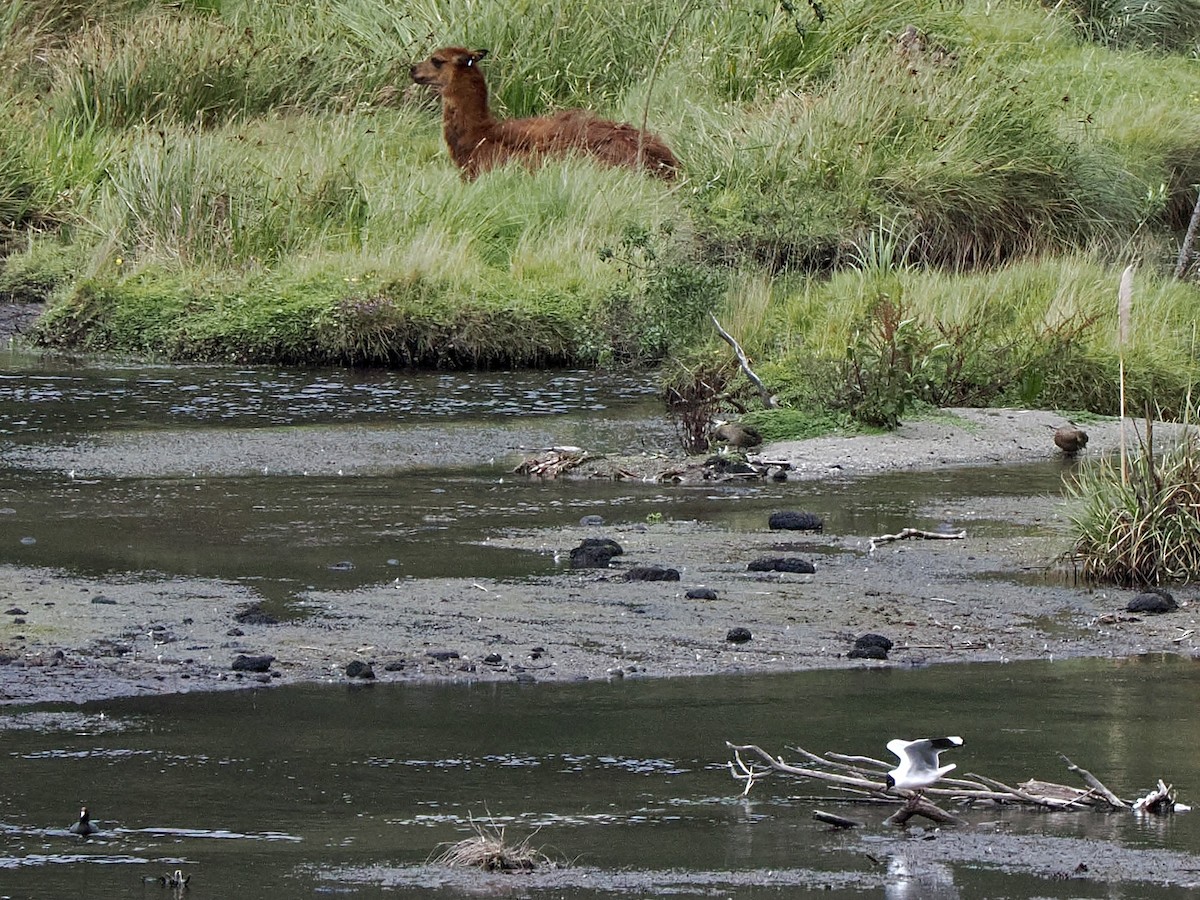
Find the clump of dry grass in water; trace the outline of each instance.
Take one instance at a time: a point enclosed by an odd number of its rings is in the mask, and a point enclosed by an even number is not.
[[[505,841],[505,828],[492,822],[482,824],[472,819],[471,825],[476,835],[456,842],[440,845],[444,849],[432,859],[432,864],[453,867],[472,867],[491,872],[527,872],[543,866],[555,866],[554,862],[546,854],[530,845],[530,841],[536,831],[515,845]]]

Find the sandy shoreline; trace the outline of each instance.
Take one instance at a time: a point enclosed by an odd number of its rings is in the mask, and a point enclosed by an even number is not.
[[[814,668],[1197,652],[1190,632],[1195,624],[1191,591],[1176,592],[1184,608],[1170,615],[1133,617],[1121,612],[1132,592],[1079,586],[1053,562],[1066,543],[1062,505],[1053,497],[981,500],[966,514],[966,540],[894,542],[870,551],[870,535],[769,531],[731,532],[706,522],[672,521],[497,533],[487,539],[492,545],[566,555],[585,536],[611,536],[626,550],[606,569],[572,570],[564,564],[554,575],[514,581],[471,579],[406,580],[359,590],[308,592],[303,619],[275,624],[242,623],[237,616],[258,598],[241,586],[201,579],[103,580],[11,566],[0,566],[0,703],[73,702],[122,695],[224,689],[268,683],[346,682],[349,663],[367,663],[377,681],[494,680],[541,681],[795,671]],[[906,469],[935,469],[1053,457],[1051,430],[1064,420],[1051,413],[1007,410],[955,410],[881,436],[791,442],[763,448],[763,456],[791,461],[794,478],[856,477]],[[73,448],[49,448],[26,456],[20,465],[113,472],[116,459],[141,472],[156,443],[144,435],[104,437]],[[813,560],[814,575],[747,572],[749,559],[783,555]],[[887,661],[849,659],[855,637],[865,632],[882,633],[896,643]],[[1088,423],[1089,453],[1107,452],[1121,444],[1117,422]],[[679,582],[630,582],[623,575],[630,567],[658,564],[680,570]],[[233,431],[226,442],[209,440],[210,463],[219,470],[245,449]],[[284,433],[295,466],[325,451]],[[265,673],[232,670],[238,655],[275,657]],[[660,457],[623,460],[649,478],[666,465]],[[1005,525],[986,539],[972,535],[971,519]],[[717,600],[691,600],[684,593],[697,585],[716,590]],[[752,639],[738,644],[726,639],[732,628],[747,628]]]

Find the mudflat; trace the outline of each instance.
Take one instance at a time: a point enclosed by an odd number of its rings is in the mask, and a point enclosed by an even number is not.
[[[49,570],[0,565],[0,703],[79,702],[113,696],[227,689],[304,681],[569,680],[775,672],[847,666],[903,666],[975,661],[1196,652],[1192,592],[1176,591],[1181,609],[1162,616],[1124,612],[1132,591],[1083,585],[1059,559],[1069,543],[1063,498],[1047,494],[1016,498],[979,498],[948,512],[963,538],[878,540],[882,535],[770,530],[734,531],[704,521],[623,522],[498,532],[486,538],[491,545],[555,553],[563,561],[553,575],[508,581],[467,578],[404,580],[357,590],[307,592],[300,617],[270,625],[247,613],[258,598],[244,586],[209,580],[145,576],[98,579]],[[789,462],[793,479],[866,477],[911,469],[935,470],[1052,458],[1060,453],[1050,438],[1063,419],[1050,412],[1011,410],[948,410],[885,435],[790,442],[762,447],[762,457]],[[108,435],[70,447],[22,448],[21,466],[113,474],[168,471],[178,458],[178,435]],[[281,430],[257,434],[280,469],[306,470],[323,447],[306,447],[306,436]],[[200,450],[207,471],[236,470],[245,462],[244,434],[232,430],[224,441],[216,431]],[[1141,425],[1114,420],[1086,423],[1092,457],[1137,442]],[[588,537],[612,538],[625,551],[601,568],[571,569],[568,552]],[[605,462],[632,477],[653,479],[681,463],[633,455]],[[748,570],[749,562],[767,556],[811,561],[814,574]],[[893,642],[885,660],[852,656],[856,639],[870,632]],[[629,570],[649,565],[676,569],[679,581],[630,581]],[[359,455],[338,464],[367,472],[380,462],[359,444]],[[1154,439],[1161,447],[1178,429],[1159,425]],[[708,599],[686,595],[698,587],[712,592]],[[1004,523],[974,533],[973,522]]]

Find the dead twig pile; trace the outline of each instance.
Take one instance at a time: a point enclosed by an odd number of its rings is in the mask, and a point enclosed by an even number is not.
[[[959,778],[945,777],[919,793],[890,791],[882,778],[894,764],[863,756],[851,756],[830,752],[820,756],[798,747],[790,749],[801,758],[796,762],[789,762],[752,744],[738,745],[726,742],[734,757],[727,765],[733,777],[744,783],[743,796],[759,781],[774,774],[784,774],[817,780],[833,786],[849,802],[882,802],[903,804],[902,808],[888,820],[888,824],[902,824],[913,815],[920,815],[940,823],[955,824],[963,821],[929,801],[928,795],[943,797],[963,805],[1013,805],[1051,810],[1094,809],[1118,809],[1165,814],[1190,808],[1175,802],[1175,790],[1160,780],[1156,790],[1136,801],[1122,800],[1090,772],[1077,766],[1064,756],[1068,770],[1080,776],[1087,785],[1086,789],[1032,779],[1013,786],[983,775],[968,772]]]
[[[587,451],[579,447],[563,446],[542,449],[534,452],[534,455],[525,458],[513,471],[514,473],[552,479],[564,472],[574,468],[589,460],[597,459],[602,457],[589,455]]]
[[[435,865],[455,867],[472,867],[494,872],[527,872],[546,865],[554,866],[553,861],[541,851],[530,846],[531,835],[515,845],[505,841],[504,826],[497,826],[493,821],[485,825],[471,819],[471,825],[475,832],[475,836],[439,846],[445,848],[430,861]]]

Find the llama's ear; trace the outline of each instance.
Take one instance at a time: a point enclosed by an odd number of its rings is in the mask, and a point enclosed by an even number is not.
[[[486,49],[479,49],[472,52],[467,65],[472,65],[487,56],[490,51]]]

